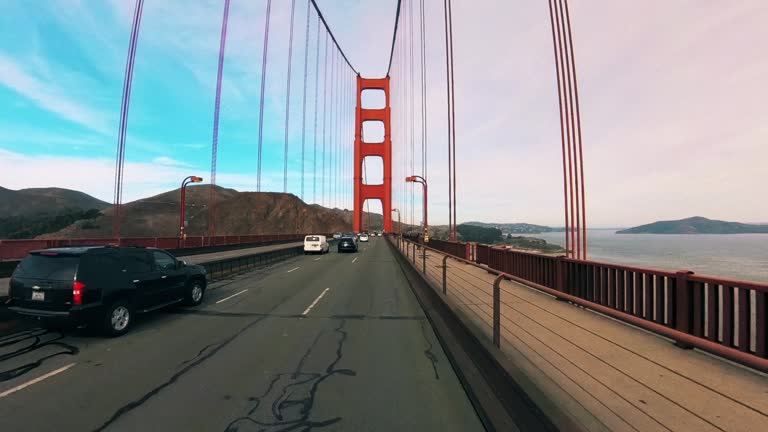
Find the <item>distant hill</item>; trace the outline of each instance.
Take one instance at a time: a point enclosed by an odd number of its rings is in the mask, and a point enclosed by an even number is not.
[[[501,230],[493,227],[486,227],[468,224],[460,224],[456,227],[461,241],[472,242],[476,242],[486,244],[493,244],[501,240],[502,234]]]
[[[330,209],[317,205],[305,203],[293,194],[266,192],[243,192],[217,187],[217,210],[216,231],[218,235],[238,235],[305,232],[331,232],[350,231],[352,227],[352,211],[344,209]],[[121,234],[125,237],[147,237],[152,236],[169,237],[178,235],[180,190],[176,190],[124,204],[122,208]],[[102,210],[101,215],[95,219],[79,221],[58,231],[40,236],[44,238],[99,238],[112,236],[113,208]],[[187,187],[187,235],[192,236],[206,235],[207,231],[209,185]],[[371,229],[376,229],[382,225],[382,215],[370,214]]]
[[[563,229],[554,228],[546,226],[524,223],[489,223],[474,221],[464,223],[467,225],[477,226],[487,228],[496,228],[500,230],[504,233],[519,233],[536,234],[546,232],[563,231]]]
[[[33,238],[42,234],[58,231],[76,221],[97,218],[101,210],[109,206],[109,204],[81,192],[58,188],[48,188],[26,189],[15,191],[0,187],[0,238],[16,239],[23,238]]]
[[[79,191],[60,188],[33,188],[17,190],[12,190],[0,187],[0,217],[25,216],[44,214],[56,214],[66,210],[88,210],[92,209],[101,210],[107,208],[110,204]]]
[[[731,234],[754,233],[768,233],[768,225],[758,225],[707,219],[703,217],[692,217],[684,219],[671,221],[660,221],[627,229],[617,231],[618,234]]]

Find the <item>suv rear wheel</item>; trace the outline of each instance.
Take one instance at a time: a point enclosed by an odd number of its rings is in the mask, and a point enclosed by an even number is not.
[[[133,312],[130,306],[126,301],[118,300],[108,307],[104,316],[103,329],[106,334],[113,337],[120,336],[127,332],[132,323],[133,317]]]
[[[205,286],[200,280],[195,280],[189,283],[185,300],[185,304],[189,306],[194,306],[198,305],[202,302],[204,295],[205,290]]]

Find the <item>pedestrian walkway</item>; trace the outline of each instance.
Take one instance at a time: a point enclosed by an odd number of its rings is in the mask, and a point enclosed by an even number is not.
[[[678,348],[669,340],[602,315],[558,300],[547,294],[515,282],[503,281],[501,285],[501,348],[503,353],[523,374],[522,384],[535,400],[537,395],[552,402],[587,430],[643,431],[768,431],[768,376],[698,351]],[[492,335],[492,285],[496,276],[480,268],[449,258],[446,276],[448,303],[465,319],[490,339]],[[428,250],[426,264],[427,279],[439,293],[442,289],[442,262],[444,254]],[[421,251],[417,251],[416,268],[422,272]]]

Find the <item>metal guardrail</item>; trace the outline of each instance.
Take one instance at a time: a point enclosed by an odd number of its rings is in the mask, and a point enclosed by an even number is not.
[[[656,333],[674,340],[683,347],[694,347],[768,373],[767,343],[768,285],[764,284],[698,275],[688,271],[674,272],[541,255],[477,244],[476,262],[452,255],[444,255],[442,270],[443,293],[447,290],[447,260],[450,259],[483,269],[498,276],[493,285],[493,313],[492,334],[494,342],[498,347],[500,314],[500,282],[505,279],[518,282],[550,294],[562,300],[568,301]],[[428,272],[424,251],[429,250],[443,254],[442,250],[422,245],[400,238],[405,256],[423,273]],[[424,262],[416,266],[418,257]]]
[[[24,258],[30,251],[47,248],[89,245],[119,245],[153,247],[170,250],[194,249],[198,248],[233,245],[250,244],[248,243],[259,244],[279,242],[296,241],[303,239],[306,234],[271,234],[267,235],[215,236],[190,236],[185,239],[175,237],[118,238],[68,239],[46,239],[0,240],[0,261],[17,260]]]
[[[303,253],[303,246],[297,246],[295,247],[285,248],[248,255],[229,258],[201,263],[197,264],[202,266],[206,269],[209,281],[213,281],[252,269],[297,256]]]

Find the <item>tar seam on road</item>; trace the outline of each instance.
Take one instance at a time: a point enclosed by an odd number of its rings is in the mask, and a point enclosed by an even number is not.
[[[295,296],[289,295],[271,308],[265,316],[259,317],[243,327],[234,334],[223,341],[217,346],[192,362],[173,375],[167,380],[146,393],[142,397],[131,402],[118,409],[112,416],[94,431],[103,431],[125,414],[140,406],[165,388],[175,383],[178,379],[197,366],[213,356],[248,330],[265,319],[269,314],[283,304],[289,299]]]
[[[25,374],[41,366],[45,360],[62,355],[68,355],[73,356],[79,354],[79,348],[59,341],[65,337],[62,333],[45,330],[41,333],[34,332],[32,333],[23,332],[24,337],[9,338],[0,343],[0,347],[10,346],[19,343],[23,342],[28,339],[33,339],[30,345],[8,353],[0,355],[0,362],[29,353],[47,346],[55,346],[63,348],[64,350],[47,355],[25,364],[6,371],[0,371],[0,382],[5,382]],[[42,337],[48,335],[56,335],[50,340],[42,341]]]
[[[227,300],[237,296],[249,290],[247,289],[245,289],[241,291],[232,295],[217,301],[216,304],[217,304],[221,303]]]
[[[25,388],[53,376],[65,371],[75,365],[75,363],[71,363],[67,365],[36,378],[4,392],[0,393],[0,398],[2,398]]]
[[[297,267],[295,268],[294,268],[290,270],[287,271],[287,273],[290,273],[294,271],[299,269],[301,267]]]
[[[307,315],[316,304],[326,293],[330,288],[326,288],[303,312],[302,315]]]
[[[266,390],[261,396],[255,398],[255,404],[246,416],[235,419],[225,428],[227,432],[240,430],[243,425],[246,429],[271,430],[276,427],[283,431],[296,430],[308,431],[314,428],[322,428],[340,422],[343,418],[339,416],[319,421],[310,421],[315,403],[315,396],[321,383],[335,374],[354,377],[358,374],[355,370],[341,368],[337,369],[336,365],[342,360],[344,344],[347,338],[347,333],[344,329],[345,321],[341,320],[339,326],[332,332],[340,337],[336,342],[335,359],[328,365],[323,373],[317,373],[303,372],[304,363],[316,346],[324,331],[321,331],[305,353],[294,371],[290,374],[282,373],[273,377]],[[259,408],[264,405],[264,414],[270,413],[271,419],[259,418]],[[298,404],[302,409],[297,413],[291,414],[290,408]],[[272,403],[267,405],[269,394],[273,398]],[[291,399],[286,398],[290,395]]]

